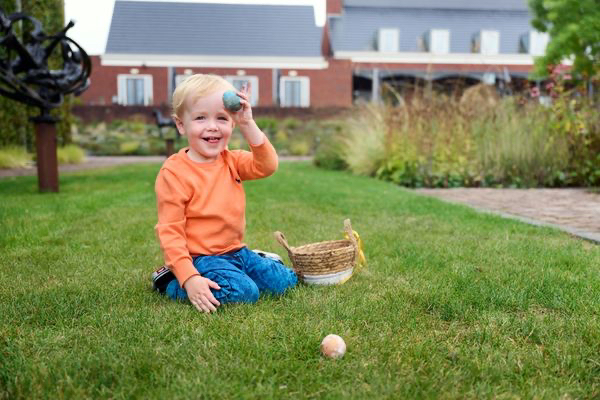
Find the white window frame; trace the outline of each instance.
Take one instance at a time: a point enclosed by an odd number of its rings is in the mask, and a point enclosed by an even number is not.
[[[152,75],[146,74],[118,74],[117,77],[118,103],[122,105],[131,105],[127,103],[127,79],[142,79],[144,82],[144,106],[151,105],[153,101],[153,82]]]
[[[280,86],[279,90],[280,100],[281,107],[293,107],[293,106],[285,104],[285,83],[289,81],[300,81],[301,87],[301,102],[300,107],[310,107],[310,77],[294,76],[284,76],[280,78]]]
[[[429,52],[435,54],[450,54],[450,30],[446,29],[432,29],[429,33]]]
[[[393,28],[380,28],[378,31],[378,51],[384,53],[393,53],[399,51],[400,37],[400,33],[399,29]]]
[[[224,78],[233,85],[235,80],[239,80],[246,81],[250,82],[252,91],[250,101],[251,106],[255,107],[258,103],[259,97],[259,81],[258,76],[246,75],[231,75],[229,76],[224,76]]]
[[[529,46],[528,51],[530,55],[535,56],[542,56],[544,55],[549,41],[549,37],[548,33],[536,31],[537,30],[533,30],[529,32]]]
[[[499,31],[491,30],[482,30],[480,33],[480,53],[483,55],[498,55],[500,50],[500,35]]]

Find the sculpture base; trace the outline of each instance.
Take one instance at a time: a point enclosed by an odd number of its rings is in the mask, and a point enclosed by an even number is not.
[[[36,141],[37,167],[39,192],[59,192],[58,170],[57,151],[56,124],[57,119],[48,115],[42,115],[42,116],[31,118],[35,125]]]

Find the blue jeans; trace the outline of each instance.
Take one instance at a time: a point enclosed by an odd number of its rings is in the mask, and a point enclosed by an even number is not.
[[[287,289],[295,286],[298,280],[295,272],[276,261],[262,257],[244,247],[237,251],[215,256],[199,256],[193,258],[193,263],[200,275],[215,282],[220,286],[220,290],[210,289],[214,296],[221,304],[232,303],[253,303],[257,301],[260,293],[283,294]],[[175,278],[168,285],[166,289],[166,295],[173,300],[188,300],[187,292],[179,284]]]

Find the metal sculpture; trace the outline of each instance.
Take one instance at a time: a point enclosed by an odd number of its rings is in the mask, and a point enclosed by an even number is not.
[[[40,109],[40,115],[31,119],[35,123],[38,178],[40,191],[51,191],[58,192],[58,164],[56,158],[56,118],[50,116],[49,111],[61,105],[66,94],[80,95],[90,85],[91,63],[85,50],[66,35],[67,31],[75,25],[72,21],[55,35],[44,34],[40,21],[21,12],[8,15],[0,8],[0,94],[9,98]],[[61,69],[50,69],[48,64],[50,57],[56,49],[60,49]],[[14,28],[18,24],[23,25],[21,38],[15,33]]]

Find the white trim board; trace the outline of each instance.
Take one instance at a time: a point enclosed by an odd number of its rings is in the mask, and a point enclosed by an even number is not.
[[[334,54],[335,58],[342,59],[349,59],[353,62],[405,63],[424,64],[470,64],[493,65],[534,65],[534,57],[528,54],[509,54],[485,55],[478,53],[461,53],[435,54],[427,52],[415,52],[381,53],[373,51],[339,51]]]
[[[159,67],[209,67],[232,68],[261,68],[270,69],[274,68],[289,69],[326,69],[329,63],[322,57],[302,57],[254,56],[208,56],[162,55],[122,54],[112,54],[108,53],[101,56],[101,64],[107,66],[136,66]]]

